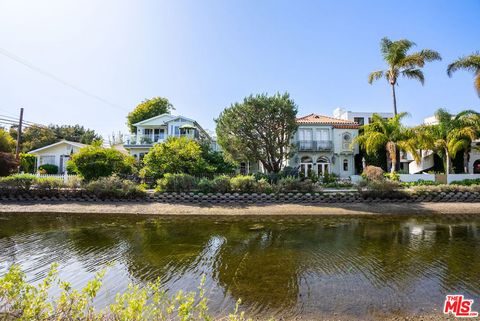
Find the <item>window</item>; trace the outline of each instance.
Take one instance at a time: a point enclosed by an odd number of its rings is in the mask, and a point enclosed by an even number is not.
[[[53,155],[45,155],[40,157],[40,164],[38,165],[50,164],[56,165],[54,164],[56,164],[55,160],[55,156]]]
[[[351,146],[352,137],[350,133],[346,132],[342,134],[342,146],[344,150],[350,150]]]
[[[310,129],[300,129],[299,132],[299,140],[302,141],[311,141],[312,139],[312,130]]]
[[[343,164],[343,169],[344,171],[348,171],[349,170],[348,167],[349,167],[348,160],[346,159],[344,159]]]
[[[358,123],[361,126],[363,126],[365,121],[366,120],[362,117],[354,117],[354,122]]]
[[[315,132],[315,140],[318,141],[328,141],[329,139],[329,130],[327,129],[317,129]]]
[[[152,133],[152,129],[144,129],[144,135],[151,135]]]
[[[247,166],[246,162],[241,162],[240,165],[240,174],[244,175],[247,174]]]

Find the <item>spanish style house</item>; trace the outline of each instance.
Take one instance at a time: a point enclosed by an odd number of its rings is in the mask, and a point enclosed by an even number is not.
[[[130,154],[140,161],[154,144],[163,142],[169,137],[188,137],[195,140],[206,140],[211,143],[213,142],[210,136],[195,120],[180,115],[162,114],[134,124],[133,125],[136,129],[136,133],[127,137],[124,144],[124,148],[129,151]]]
[[[288,165],[299,169],[300,173],[307,176],[312,172],[318,175],[323,175],[326,173],[333,173],[346,178],[355,173],[355,168],[354,155],[358,152],[358,148],[352,144],[353,140],[358,134],[359,125],[353,121],[325,116],[315,114],[311,114],[303,117],[297,118],[298,128],[292,140],[295,147],[294,154],[288,159]]]

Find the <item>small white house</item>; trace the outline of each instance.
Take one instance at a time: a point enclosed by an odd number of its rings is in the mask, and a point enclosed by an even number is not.
[[[38,169],[41,165],[50,164],[58,166],[59,170],[59,174],[64,174],[66,170],[66,162],[70,159],[72,155],[79,151],[79,149],[87,145],[81,143],[64,140],[34,150],[27,152],[36,156],[36,161],[35,168]]]

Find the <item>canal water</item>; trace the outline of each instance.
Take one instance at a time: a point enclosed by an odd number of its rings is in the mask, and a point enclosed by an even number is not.
[[[0,215],[0,276],[14,263],[22,266],[30,282],[37,282],[45,276],[51,264],[58,261],[61,278],[72,282],[74,287],[81,287],[98,271],[107,267],[104,285],[96,304],[102,307],[112,301],[115,293],[125,290],[129,283],[143,284],[159,278],[163,287],[172,293],[181,290],[196,290],[202,276],[206,275],[206,288],[210,303],[210,311],[219,314],[232,310],[237,300],[242,299],[241,309],[254,316],[273,316],[279,318],[309,318],[313,316],[333,316],[360,317],[440,313],[446,294],[462,294],[479,302],[480,295],[480,216],[456,216],[346,217],[273,217],[253,218],[189,217],[167,218],[135,216],[49,215],[19,215]]]

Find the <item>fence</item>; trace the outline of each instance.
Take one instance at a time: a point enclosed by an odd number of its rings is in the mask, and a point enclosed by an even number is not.
[[[450,184],[455,181],[459,181],[467,179],[480,179],[480,174],[450,174],[446,175],[424,174],[400,174],[400,182],[417,182],[421,180],[426,181],[437,181],[437,182]],[[364,179],[359,175],[352,175],[350,178],[353,183],[358,183]],[[442,176],[444,177],[442,180]]]
[[[38,173],[34,175],[40,178],[55,178],[64,180],[65,182],[71,179],[75,179],[79,176],[72,174],[40,174]]]

